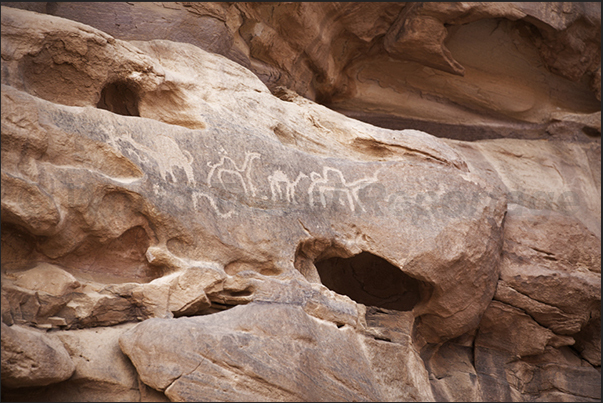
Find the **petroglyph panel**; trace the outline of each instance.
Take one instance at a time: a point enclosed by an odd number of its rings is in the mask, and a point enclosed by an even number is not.
[[[345,201],[353,213],[356,209],[357,203],[362,211],[367,211],[361,203],[358,197],[358,191],[370,184],[377,182],[376,173],[371,177],[366,177],[350,183],[347,182],[342,172],[337,168],[324,166],[322,176],[316,172],[311,172],[310,176],[313,181],[308,189],[309,201],[311,206],[315,206],[315,193],[318,193],[320,202],[324,209],[327,207],[327,194],[340,193],[345,196]]]
[[[268,159],[259,153],[255,152],[245,151],[244,158],[221,156],[217,163],[207,162],[209,169],[206,181],[208,188],[221,191],[221,197],[234,198],[252,205],[260,204],[265,207],[272,208],[285,206],[302,208],[306,207],[328,209],[334,202],[346,208],[350,212],[366,212],[367,208],[359,195],[360,191],[369,185],[379,182],[377,176],[379,169],[375,169],[373,174],[350,182],[339,168],[324,166],[319,169],[323,174],[313,171],[307,173],[301,170],[296,173],[288,173],[279,165],[277,169],[270,165]],[[232,217],[232,211],[225,213],[217,205],[217,198],[207,193],[193,192],[193,202],[196,209],[198,197],[205,197],[218,215],[223,218]],[[258,180],[252,180],[252,174],[255,168]],[[271,173],[266,175],[272,169]]]
[[[135,140],[129,132],[125,132],[117,138],[113,138],[113,145],[123,142],[133,146],[127,150],[137,157],[140,162],[152,162],[156,163],[163,180],[166,180],[169,173],[172,182],[176,183],[177,179],[172,168],[177,167],[183,170],[187,179],[187,183],[194,186],[196,183],[194,176],[193,165],[194,159],[190,152],[186,150],[182,150],[174,140],[164,135],[158,134],[145,136],[145,140],[150,142],[153,145],[149,146]]]
[[[219,162],[214,164],[208,162],[207,165],[211,168],[207,176],[207,182],[208,186],[221,186],[226,189],[233,189],[233,186],[241,186],[244,194],[253,197],[256,195],[256,189],[251,178],[252,162],[256,159],[260,159],[260,154],[253,152],[246,152],[242,165],[239,167],[233,159],[227,156],[222,156]]]
[[[288,211],[303,211],[307,209],[328,213],[345,213],[355,215],[389,216],[414,225],[423,225],[434,221],[447,222],[454,218],[470,216],[480,203],[480,198],[491,196],[479,192],[453,191],[443,192],[439,183],[427,180],[422,182],[422,186],[404,187],[404,169],[408,164],[403,162],[383,164],[377,163],[362,163],[363,169],[344,165],[341,169],[334,166],[330,158],[331,165],[317,165],[324,161],[318,159],[306,165],[309,169],[305,170],[284,166],[280,161],[273,165],[270,156],[246,150],[237,158],[235,152],[231,151],[230,156],[221,156],[218,162],[208,162],[207,192],[196,191],[192,193],[194,209],[199,209],[203,203],[219,218],[231,218],[237,215],[236,209],[248,206],[264,210],[284,209]]]

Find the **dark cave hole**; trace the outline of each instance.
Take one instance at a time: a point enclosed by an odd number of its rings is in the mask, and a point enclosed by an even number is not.
[[[424,283],[407,275],[398,268],[382,258],[367,252],[363,252],[349,258],[335,257],[320,261],[315,263],[322,284],[339,294],[346,295],[355,301],[365,305],[400,311],[410,311],[419,302],[426,287]]]
[[[100,98],[97,107],[118,114],[126,116],[140,116],[138,107],[139,97],[136,90],[129,84],[123,81],[117,81],[108,84],[102,89]]]
[[[601,131],[595,128],[587,126],[583,126],[585,127],[582,127],[582,131],[587,135],[591,137],[596,137],[601,136]]]

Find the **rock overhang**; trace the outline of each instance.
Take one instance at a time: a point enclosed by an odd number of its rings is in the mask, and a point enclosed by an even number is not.
[[[597,306],[600,296],[592,263],[601,258],[590,231],[598,226],[589,168],[596,159],[596,146],[507,141],[470,143],[439,140],[421,131],[381,129],[349,119],[282,88],[274,97],[252,73],[225,59],[189,46],[163,40],[126,43],[84,26],[68,27],[70,21],[51,18],[54,32],[40,53],[3,58],[2,115],[2,208],[3,256],[3,322],[19,326],[23,324],[65,333],[68,341],[76,328],[97,328],[154,318],[170,323],[176,319],[210,322],[256,310],[259,305],[304,321],[355,335],[359,360],[367,359],[369,381],[359,395],[376,397],[387,391],[390,400],[431,399],[426,370],[455,345],[474,348],[475,360],[467,369],[492,394],[483,375],[493,355],[508,354],[506,345],[493,337],[492,329],[502,329],[521,352],[518,365],[532,365],[550,354],[567,354],[570,344],[591,364],[597,366]],[[66,74],[64,67],[87,70],[74,56],[87,50],[99,56],[91,93],[72,91],[75,81],[58,82],[56,94],[26,74],[24,82],[16,73],[25,65],[51,68],[47,78]],[[403,396],[385,381],[391,371],[379,367],[395,357],[407,367],[396,367],[396,378],[419,388]],[[31,281],[42,273],[58,273],[69,285],[46,293]],[[3,55],[16,35],[10,18],[29,19],[3,7]],[[582,307],[557,302],[560,282],[581,293]],[[172,390],[170,396],[189,396],[200,376],[191,372],[184,386]],[[536,203],[556,183],[566,192],[550,203]],[[559,245],[555,230],[571,234],[574,243],[586,246]],[[432,380],[431,389],[441,394],[447,377]],[[535,167],[542,180],[515,170],[527,166]],[[524,224],[553,237],[521,233]],[[518,200],[527,183],[540,191]],[[569,191],[574,197],[574,211],[560,198]],[[63,32],[70,38],[63,46],[52,46]],[[520,341],[524,331],[537,335],[528,344]],[[491,321],[498,311],[506,315],[503,322]],[[516,319],[523,324],[515,329],[504,326]],[[33,31],[47,30],[47,21],[42,21]],[[245,331],[266,325],[259,319]],[[535,274],[526,259],[541,266]],[[68,33],[84,32],[83,39]],[[403,378],[411,372],[420,378]]]

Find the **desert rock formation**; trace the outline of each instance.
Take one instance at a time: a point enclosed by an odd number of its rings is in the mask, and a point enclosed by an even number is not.
[[[600,401],[601,372],[600,3],[2,3],[2,399],[13,401],[543,401]]]

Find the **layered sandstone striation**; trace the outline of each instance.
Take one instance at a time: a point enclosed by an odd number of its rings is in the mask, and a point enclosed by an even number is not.
[[[2,399],[16,401],[358,401],[600,401],[601,204],[600,181],[600,5],[587,3],[2,3]],[[433,127],[437,136],[415,129]]]

